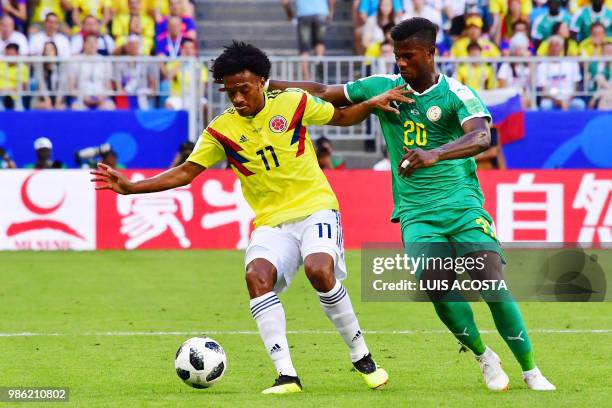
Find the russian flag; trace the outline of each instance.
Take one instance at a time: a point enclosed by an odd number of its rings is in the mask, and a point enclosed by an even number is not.
[[[504,88],[494,90],[480,91],[479,94],[492,114],[493,122],[498,129],[501,139],[501,144],[506,144],[520,140],[525,137],[525,114],[521,102],[520,90],[516,88]]]

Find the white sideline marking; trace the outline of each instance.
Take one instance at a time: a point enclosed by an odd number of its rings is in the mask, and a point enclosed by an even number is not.
[[[30,337],[79,336],[115,336],[119,337],[124,336],[181,336],[222,335],[259,335],[258,331],[208,330],[200,331],[182,331],[150,332],[96,332],[74,333],[42,333],[32,332],[10,333],[0,333],[0,337]],[[612,329],[536,329],[528,331],[531,333],[570,334],[607,334],[612,333]],[[446,330],[399,330],[395,331],[389,330],[364,330],[364,334],[402,335],[427,334],[451,334]],[[300,334],[335,335],[338,333],[333,330],[288,330],[286,334]],[[495,330],[480,330],[480,332],[485,334],[498,332]]]

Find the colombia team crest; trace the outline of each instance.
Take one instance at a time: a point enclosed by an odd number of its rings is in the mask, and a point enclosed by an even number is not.
[[[287,129],[288,125],[287,121],[284,117],[280,115],[276,115],[270,119],[269,126],[271,131],[275,133],[279,133],[283,132]]]

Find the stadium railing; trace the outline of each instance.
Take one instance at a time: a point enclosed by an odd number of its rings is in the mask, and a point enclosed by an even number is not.
[[[143,69],[152,78],[147,85],[119,92],[116,87],[105,90],[105,96],[113,98],[119,109],[141,108],[142,99],[148,99],[148,108],[164,108],[169,98],[173,98],[174,105],[189,112],[189,123],[190,139],[195,140],[208,120],[224,111],[229,106],[225,94],[217,90],[221,87],[212,80],[212,76],[208,75],[214,56],[204,56],[197,58],[139,57],[87,57],[78,56],[68,59],[37,57],[2,57],[0,63],[14,63],[27,66],[29,74],[29,83],[24,89],[21,76],[17,75],[17,86],[15,91],[0,90],[0,99],[10,94],[15,101],[15,109],[23,109],[32,103],[34,98],[48,96],[68,96],[73,100],[82,100],[86,94],[85,88],[79,86],[73,91],[67,89],[67,82],[56,92],[43,91],[36,80],[36,69],[45,63],[57,63],[68,78],[83,64],[100,63],[110,64],[113,83],[118,84],[126,81],[121,75],[133,68],[138,76]],[[359,56],[311,58],[307,60],[300,57],[276,57],[271,57],[273,78],[285,80],[313,80],[329,84],[349,82],[372,74],[395,73],[394,60],[375,59]],[[464,58],[460,59],[441,57],[436,59],[439,70],[448,75],[455,74],[460,64],[474,62],[490,64],[495,73],[503,63],[522,63],[529,67],[528,95],[531,101],[530,108],[535,108],[540,97],[551,89],[538,89],[537,68],[541,63],[554,62],[577,63],[580,68],[581,80],[577,82],[575,96],[588,100],[596,91],[594,79],[589,73],[591,64],[604,63],[612,67],[612,57],[579,58],[575,57],[540,57]],[[372,140],[376,146],[380,145],[379,127],[373,118],[358,125],[346,128],[330,127],[325,128],[325,136],[337,140]],[[180,80],[173,85],[164,79],[164,70],[168,68],[171,63],[180,73]],[[314,127],[311,131],[314,135],[322,135],[322,129]],[[201,78],[200,86],[193,86],[192,78]]]

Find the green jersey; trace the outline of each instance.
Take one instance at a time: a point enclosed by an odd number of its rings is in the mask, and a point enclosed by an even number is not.
[[[578,41],[582,41],[590,37],[590,31],[591,25],[595,22],[601,22],[604,26],[606,30],[606,36],[612,36],[612,10],[604,6],[598,14],[590,7],[585,7],[578,12],[574,17],[571,24],[571,30],[577,33]]]
[[[396,170],[403,155],[403,147],[430,150],[456,140],[464,135],[462,124],[473,117],[483,117],[491,120],[490,114],[483,102],[473,90],[454,79],[440,74],[438,82],[424,92],[409,95],[416,103],[399,105],[400,115],[379,110],[375,112],[379,120],[392,164],[392,185],[394,204],[392,221],[418,219],[421,214],[455,209],[482,207],[484,200],[476,174],[476,164],[474,158],[468,158],[440,161],[431,167],[418,169],[411,176],[404,178],[399,176]],[[372,98],[406,82],[400,75],[373,75],[345,85],[345,94],[350,101],[356,103]]]

